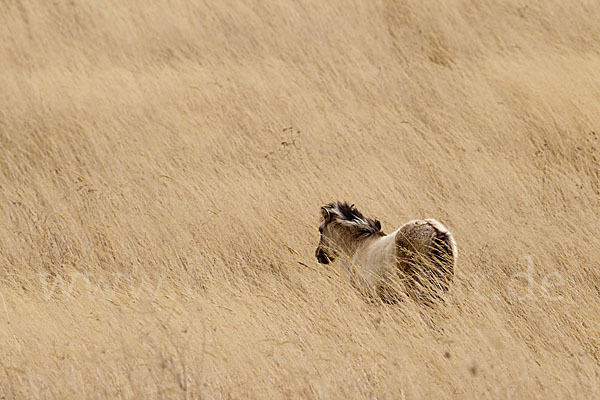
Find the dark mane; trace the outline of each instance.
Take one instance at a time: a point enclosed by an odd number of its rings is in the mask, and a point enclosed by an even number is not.
[[[381,224],[376,220],[364,216],[354,205],[350,205],[346,202],[334,202],[325,206],[326,209],[332,213],[336,221],[343,224],[356,226],[358,229],[358,236],[368,236],[381,232]]]

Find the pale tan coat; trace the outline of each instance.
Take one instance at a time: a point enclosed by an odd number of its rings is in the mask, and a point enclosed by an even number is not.
[[[453,268],[457,258],[457,249],[453,236],[445,226],[433,219],[410,221],[388,235],[368,237],[356,247],[356,251],[343,261],[345,267],[363,291],[375,292],[384,281],[404,273],[408,278],[412,271],[409,271],[409,263],[419,257],[429,257],[433,243],[433,235],[448,235],[451,251],[451,264],[448,268],[453,275]],[[452,275],[444,279],[452,280]]]

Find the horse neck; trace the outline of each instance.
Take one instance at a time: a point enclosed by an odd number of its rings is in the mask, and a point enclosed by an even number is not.
[[[356,244],[352,255],[363,252],[368,251],[371,249],[379,247],[387,240],[388,236],[386,235],[374,235],[359,239]]]
[[[369,252],[370,250],[380,248],[379,250],[383,250],[383,248],[387,248],[386,242],[390,240],[390,235],[373,235],[357,239],[353,238],[348,238],[348,240],[344,242],[342,248],[344,253],[350,260],[354,260],[361,257],[362,253]],[[393,237],[391,240],[393,241]]]
[[[368,246],[368,242],[370,241],[371,237],[361,238],[357,239],[353,238],[349,238],[341,243],[340,242],[340,247],[344,255],[351,259],[366,246]]]
[[[368,259],[379,260],[382,262],[390,262],[395,256],[395,240],[396,232],[391,233],[393,234],[379,236],[379,235],[366,238],[357,248],[354,254],[355,259],[363,258],[367,257]]]

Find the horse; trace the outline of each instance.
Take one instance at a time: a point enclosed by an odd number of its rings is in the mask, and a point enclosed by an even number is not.
[[[453,235],[445,226],[435,219],[411,220],[389,235],[382,231],[381,223],[377,220],[365,217],[356,207],[345,202],[334,202],[321,207],[320,239],[315,255],[319,263],[328,264],[340,256],[347,272],[351,275],[353,282],[362,292],[377,296],[386,302],[396,302],[400,297],[399,289],[404,286],[405,293],[414,299],[430,302],[432,296],[437,299],[441,298],[439,294],[447,291],[453,279],[457,255],[457,248]]]

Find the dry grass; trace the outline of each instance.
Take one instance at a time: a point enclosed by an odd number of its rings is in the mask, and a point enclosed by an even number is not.
[[[175,398],[598,398],[600,394],[600,174],[599,170],[600,122],[600,4],[592,1],[550,0],[528,5],[520,1],[348,1],[256,2],[50,1],[7,0],[1,3],[0,29],[0,398]],[[368,303],[348,284],[336,266],[324,267],[315,262],[319,205],[336,199],[352,201],[367,214],[380,218],[387,232],[411,218],[435,217],[455,233],[460,253],[456,279],[447,303],[431,310],[408,301],[395,306]]]

